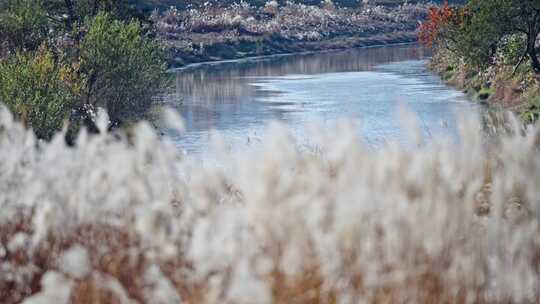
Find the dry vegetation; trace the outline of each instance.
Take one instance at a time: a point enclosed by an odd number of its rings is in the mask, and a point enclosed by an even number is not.
[[[188,61],[212,60],[214,56],[223,59],[232,59],[236,57],[303,51],[318,47],[323,49],[334,48],[344,48],[372,44],[377,42],[367,42],[362,39],[379,35],[378,43],[414,41],[416,37],[415,33],[418,22],[426,17],[428,5],[424,4],[405,4],[395,7],[365,5],[358,8],[338,8],[330,1],[323,1],[320,6],[300,4],[292,2],[280,5],[275,1],[268,1],[264,7],[256,7],[243,2],[225,7],[206,6],[184,10],[170,9],[162,13],[154,12],[151,18],[157,35],[168,47],[176,52],[174,56],[183,58]],[[337,40],[331,45],[320,46],[320,41]],[[354,45],[345,40],[352,39],[356,41]]]
[[[204,165],[183,157],[171,143],[158,137],[146,123],[140,124],[129,139],[108,134],[91,137],[81,133],[75,147],[67,147],[61,135],[49,143],[37,142],[33,134],[14,121],[8,111],[0,110],[0,297],[3,303],[289,303],[530,303],[539,301],[540,217],[540,154],[538,150],[538,130],[515,131],[513,135],[501,135],[488,152],[478,124],[469,120],[462,124],[462,145],[435,143],[410,150],[391,145],[376,152],[362,147],[353,128],[343,126],[332,132],[313,135],[320,148],[316,154],[299,151],[286,130],[276,126],[259,152],[236,157],[223,151],[219,166]],[[105,128],[107,120],[101,119],[97,126]]]
[[[368,34],[375,31],[381,32],[408,29],[416,29],[417,21],[422,19],[426,16],[427,6],[418,4],[405,4],[396,8],[392,8],[381,6],[370,6],[359,9],[338,9],[330,3],[322,6],[312,6],[290,2],[283,6],[278,6],[277,2],[271,0],[264,8],[256,8],[246,3],[234,4],[228,7],[206,7],[181,11],[172,8],[162,14],[154,13],[153,17],[157,31],[160,35],[173,38],[182,37],[183,33],[194,33],[225,32],[232,36],[238,36],[242,34],[261,35],[276,35],[286,38],[301,40],[318,40],[334,36],[352,34]]]

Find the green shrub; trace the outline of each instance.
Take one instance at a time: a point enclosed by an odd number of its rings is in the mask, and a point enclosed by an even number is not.
[[[88,79],[84,94],[84,103],[93,107],[100,106],[106,108],[113,123],[117,123],[130,119],[146,111],[151,105],[151,99],[162,89],[166,79],[166,67],[164,53],[157,44],[143,33],[143,29],[139,23],[135,21],[127,23],[113,19],[109,14],[101,13],[95,17],[87,19],[85,23],[86,32],[80,46],[80,55],[81,71]]]
[[[30,0],[2,0],[0,3],[0,36],[4,43],[6,43],[9,50],[36,50],[42,42],[46,39],[48,31],[48,22],[47,15],[40,1]]]
[[[505,37],[501,40],[500,45],[498,51],[501,56],[504,63],[507,64],[516,64],[521,58],[524,54],[523,50],[525,49],[526,41],[526,37],[521,34],[514,34]]]
[[[83,81],[77,77],[75,69],[69,65],[59,61],[47,47],[43,46],[36,51],[23,53],[18,52],[0,61],[0,103],[6,104],[16,116],[28,126],[33,128],[39,138],[49,139],[61,128],[68,117],[72,106],[78,97]]]
[[[493,89],[484,87],[480,89],[476,96],[477,98],[478,99],[484,101],[488,99],[494,92],[494,90]]]
[[[523,120],[528,123],[533,123],[537,121],[540,117],[540,96],[535,96],[529,103],[526,109],[522,113],[521,115]]]
[[[132,19],[132,6],[123,1],[97,0],[66,1],[60,0],[0,0],[0,103],[4,103],[26,124],[32,127],[40,138],[48,139],[70,118],[70,136],[83,125],[94,131],[92,119],[97,107],[105,107],[113,123],[119,124],[123,121],[141,116],[150,108],[153,98],[162,90],[167,78],[164,53],[139,22]]]

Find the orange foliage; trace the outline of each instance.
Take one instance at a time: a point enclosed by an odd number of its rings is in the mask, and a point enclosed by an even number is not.
[[[439,37],[440,37],[441,29],[444,25],[449,23],[455,15],[454,9],[453,9],[448,5],[448,1],[445,1],[443,5],[436,7],[430,7],[427,20],[419,26],[419,40],[421,44],[425,46],[432,47]]]

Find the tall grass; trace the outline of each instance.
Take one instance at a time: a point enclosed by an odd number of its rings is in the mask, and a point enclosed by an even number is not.
[[[182,156],[171,143],[158,137],[146,123],[139,124],[130,138],[108,134],[94,136],[80,135],[75,147],[66,147],[61,133],[51,143],[37,142],[33,134],[14,121],[8,111],[0,110],[0,298],[3,303],[409,303],[523,303],[539,301],[540,219],[540,158],[537,129],[500,136],[496,144],[485,144],[478,122],[464,120],[460,145],[439,142],[413,149],[390,145],[377,151],[363,148],[352,128],[342,127],[313,135],[320,148],[316,154],[299,151],[286,129],[275,127],[259,152],[239,156],[222,152],[219,166],[206,166]]]

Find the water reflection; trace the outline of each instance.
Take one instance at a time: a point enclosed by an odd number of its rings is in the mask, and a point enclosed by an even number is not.
[[[371,71],[378,65],[385,63],[427,58],[429,52],[416,46],[404,45],[404,46],[376,48],[354,49],[345,51],[268,57],[259,59],[195,65],[177,72],[176,83],[176,92],[184,102],[191,103],[195,102],[202,103],[244,102],[253,100],[257,93],[256,87],[248,85],[254,77],[260,78],[291,75],[308,75],[343,72]],[[273,93],[266,90],[265,94]]]

